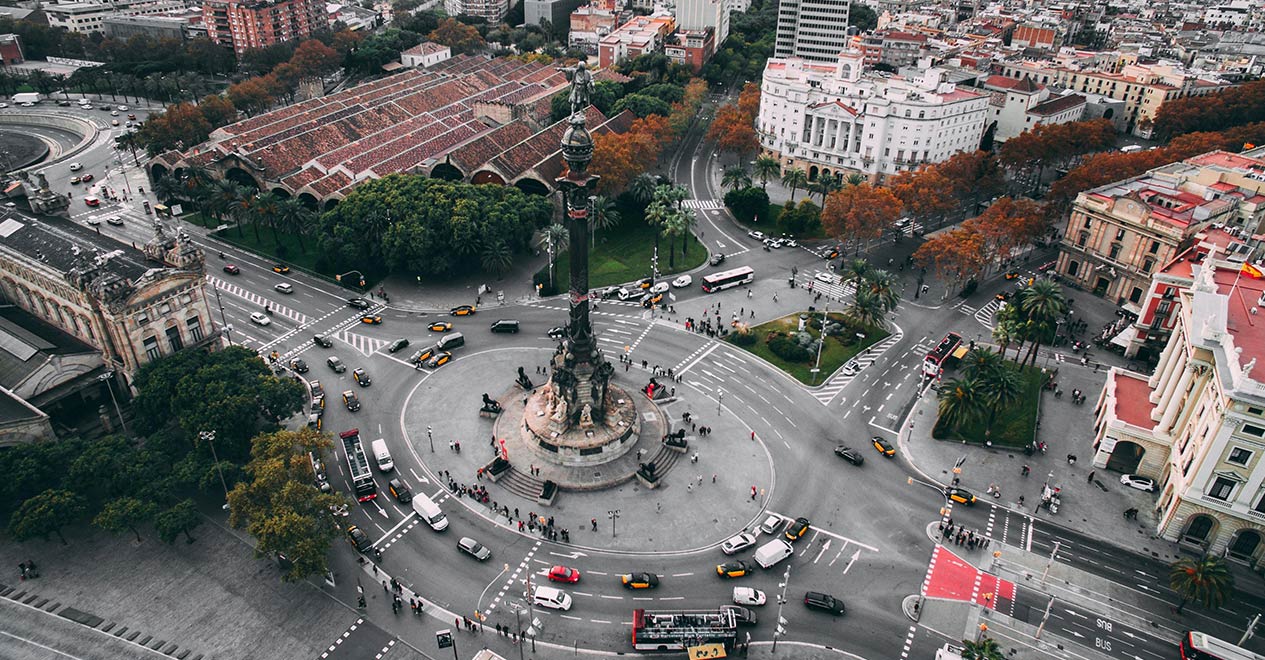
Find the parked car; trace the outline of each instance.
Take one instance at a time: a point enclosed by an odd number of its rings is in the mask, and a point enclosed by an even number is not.
[[[757,230],[753,230],[748,232],[748,237],[758,241],[764,241],[766,237],[763,233]]]
[[[811,527],[810,522],[807,518],[799,517],[788,525],[784,533],[786,539],[792,542],[802,538]]]
[[[1154,480],[1150,478],[1134,474],[1126,474],[1121,476],[1120,481],[1121,484],[1127,486],[1146,492],[1153,492],[1156,488],[1156,484]]]

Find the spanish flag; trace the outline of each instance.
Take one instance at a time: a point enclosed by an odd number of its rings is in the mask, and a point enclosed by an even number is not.
[[[1258,279],[1265,278],[1265,272],[1249,263],[1243,263],[1241,269],[1241,273],[1246,275],[1254,279]]]

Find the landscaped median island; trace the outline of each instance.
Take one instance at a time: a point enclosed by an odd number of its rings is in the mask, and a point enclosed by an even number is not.
[[[932,432],[933,438],[978,444],[986,444],[1021,449],[1032,445],[1036,439],[1036,427],[1042,386],[1050,376],[1043,369],[1032,366],[1019,366],[1013,362],[996,359],[997,354],[982,347],[964,357],[961,377],[944,381],[939,387],[938,417]],[[978,357],[979,368],[971,369],[972,357]]]
[[[825,342],[820,348],[820,372],[815,375],[812,371],[817,361],[823,314],[819,311],[806,311],[788,315],[759,325],[749,327],[740,323],[726,336],[726,340],[764,359],[803,383],[811,385],[820,384],[852,358],[872,345],[888,337],[889,333],[884,329],[861,323],[844,312],[830,312],[827,319]],[[801,314],[808,317],[802,332],[800,328]]]

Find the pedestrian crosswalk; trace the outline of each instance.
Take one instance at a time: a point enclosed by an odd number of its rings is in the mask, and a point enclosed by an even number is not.
[[[704,210],[719,210],[723,208],[723,203],[719,200],[695,200],[691,199],[681,201],[682,208]]]
[[[855,289],[853,282],[842,282],[840,277],[831,272],[818,270],[812,273],[801,273],[797,278],[797,286],[813,293],[820,293],[827,299],[841,302],[844,298],[853,294]],[[824,281],[817,276],[824,275],[830,281]]]
[[[207,282],[217,289],[226,293],[243,299],[258,306],[261,312],[265,306],[270,306],[274,315],[279,315],[289,319],[300,325],[306,324],[310,318],[305,315],[284,305],[277,304],[253,292],[244,289],[237,285],[214,276],[207,276]]]
[[[904,334],[897,328],[894,333],[882,341],[872,346],[861,354],[848,361],[856,367],[851,369],[846,365],[837,370],[821,387],[812,392],[813,396],[824,405],[829,405],[839,393],[864,372],[865,368],[874,363],[883,353],[902,339]]]
[[[977,321],[991,330],[994,326],[993,317],[1001,308],[1003,302],[997,299],[993,299],[976,311],[974,315]]]
[[[334,335],[340,340],[346,343],[366,356],[372,355],[390,342],[386,340],[366,336],[346,330],[342,330]]]

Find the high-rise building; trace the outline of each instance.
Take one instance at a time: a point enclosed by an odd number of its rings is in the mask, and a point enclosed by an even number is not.
[[[675,10],[677,27],[681,30],[703,32],[710,28],[714,29],[714,40],[717,47],[724,42],[729,32],[729,0],[678,0]]]
[[[510,0],[444,0],[443,4],[445,12],[454,17],[464,15],[486,19],[490,23],[496,24],[507,14],[510,7]]]
[[[203,5],[203,15],[208,35],[217,44],[232,48],[238,53],[305,37],[328,26],[325,2],[318,0],[207,0]]]
[[[848,26],[850,0],[781,0],[779,5],[774,57],[785,58],[794,56],[813,61],[835,63],[840,52],[847,48],[849,39]]]

